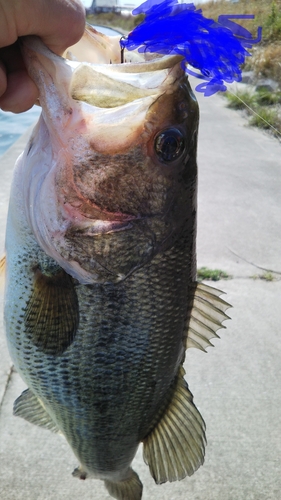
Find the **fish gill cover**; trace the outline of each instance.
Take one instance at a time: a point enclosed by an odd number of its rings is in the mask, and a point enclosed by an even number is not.
[[[201,8],[197,11],[193,3],[178,3],[178,0],[148,0],[132,11],[134,15],[145,14],[145,20],[139,25],[127,37],[120,39],[121,49],[133,50],[138,48],[138,52],[155,52],[161,54],[181,54],[184,58],[183,64],[187,64],[199,70],[199,74],[186,67],[188,73],[205,81],[196,87],[197,92],[202,92],[206,96],[210,96],[218,91],[225,91],[227,88],[224,82],[230,83],[241,80],[241,65],[245,62],[245,57],[251,55],[247,50],[260,41],[262,28],[258,28],[257,37],[253,38],[252,34],[246,29],[230,19],[253,19],[255,15],[220,15],[217,22],[203,17]]]

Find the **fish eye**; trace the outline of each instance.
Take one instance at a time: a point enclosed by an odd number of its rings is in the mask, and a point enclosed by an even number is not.
[[[177,160],[183,153],[185,149],[185,140],[183,135],[181,131],[175,128],[171,128],[163,131],[157,135],[155,141],[154,145],[156,153],[160,161],[168,163]]]

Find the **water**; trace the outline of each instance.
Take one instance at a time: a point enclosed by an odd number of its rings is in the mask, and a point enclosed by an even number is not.
[[[28,111],[24,113],[16,114],[9,112],[4,112],[0,109],[0,156],[26,131],[28,127],[36,122],[41,112],[41,107],[35,106]]]

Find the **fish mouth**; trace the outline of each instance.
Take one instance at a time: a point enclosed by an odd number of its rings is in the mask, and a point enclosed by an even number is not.
[[[95,236],[103,234],[109,234],[114,233],[125,230],[131,229],[133,226],[130,220],[124,221],[125,222],[110,220],[112,221],[100,220],[94,220],[90,223],[76,225],[72,225],[66,233],[66,237],[77,236],[79,235],[84,236]]]
[[[175,82],[178,76],[175,67],[180,65],[182,57],[177,55],[172,55],[149,61],[143,61],[136,63],[130,63],[104,64],[100,65],[86,62],[67,61],[67,63],[72,70],[69,89],[71,95],[73,99],[84,102],[96,107],[106,109],[114,108],[128,104],[141,99],[152,97],[156,98]]]
[[[153,54],[153,60],[150,54],[142,54],[135,51],[131,52],[127,51],[125,61],[121,61],[120,37],[108,37],[98,32],[88,25],[82,38],[77,44],[71,47],[64,53],[64,57],[58,56],[50,51],[41,41],[38,37],[32,35],[21,38],[21,50],[30,76],[40,90],[40,103],[43,108],[50,106],[44,95],[44,85],[51,86],[56,82],[56,92],[59,96],[61,105],[69,115],[72,111],[69,105],[69,97],[104,109],[123,105],[139,99],[152,96],[156,97],[167,90],[172,91],[171,86],[172,81],[177,79],[175,67],[180,66],[184,56],[176,54],[167,55]]]
[[[131,228],[132,226],[132,222],[143,217],[139,215],[135,215],[119,212],[112,212],[101,207],[92,201],[84,197],[79,191],[73,182],[68,185],[68,189],[61,192],[58,201],[58,207],[64,220],[68,222],[68,228],[66,232],[67,235],[79,234],[85,236],[92,236],[100,234],[106,234]]]
[[[102,210],[92,204],[92,212],[90,217],[89,211],[87,215],[88,216],[82,215],[78,208],[66,203],[64,206],[65,215],[67,216],[67,220],[70,221],[69,226],[65,234],[66,237],[75,235],[88,236],[94,236],[104,234],[108,234],[133,228],[132,222],[141,219],[143,217],[119,213],[113,213]],[[77,211],[77,216],[74,215]]]
[[[65,202],[63,205],[63,212],[66,219],[79,220],[82,216],[82,219],[89,223],[89,219],[94,221],[113,223],[119,223],[123,224],[139,218],[141,217],[125,213],[119,212],[111,212],[101,208],[97,205],[87,200],[81,201],[72,202]]]
[[[72,72],[69,90],[73,99],[106,109],[124,105],[138,99],[143,99],[159,93],[159,89],[165,90],[170,86],[175,74],[172,70],[184,59],[180,54],[165,55],[159,54],[143,53],[121,49],[119,36],[109,37],[98,32],[92,26],[87,25],[84,35],[78,43],[68,49],[64,56]],[[174,75],[169,79],[171,71]]]

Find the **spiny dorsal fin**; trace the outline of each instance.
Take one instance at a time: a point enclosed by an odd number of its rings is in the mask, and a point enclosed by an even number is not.
[[[60,269],[53,274],[48,275],[37,268],[34,274],[34,286],[32,294],[27,306],[25,314],[25,321],[26,333],[30,336],[33,343],[46,354],[55,355],[59,355],[63,353],[66,348],[70,346],[74,339],[78,326],[79,310],[77,296],[72,279],[64,270]]]
[[[141,500],[142,496],[142,491],[143,487],[141,482],[138,476],[134,470],[130,468],[129,471],[129,477],[123,481],[115,482],[105,480],[104,483],[110,495],[118,500]]]
[[[187,476],[191,476],[199,467],[203,463],[206,440],[205,435],[205,423],[193,402],[193,397],[189,390],[186,382],[183,377],[185,373],[181,366],[178,376],[173,397],[162,418],[153,430],[144,440],[144,460],[149,466],[151,474],[157,484],[163,483],[167,481],[171,481],[180,480]]]
[[[49,430],[58,434],[60,431],[47,412],[44,407],[42,402],[34,395],[30,389],[27,389],[18,397],[14,403],[13,414],[20,417],[33,424],[38,426]]]
[[[196,283],[194,289],[194,298],[188,328],[186,342],[186,348],[195,347],[206,352],[206,348],[213,345],[210,341],[211,338],[220,338],[215,332],[221,328],[226,328],[221,324],[225,320],[230,318],[224,312],[231,306],[219,297],[223,292],[217,289],[201,283]]]
[[[4,254],[0,260],[0,287],[2,288],[4,285],[5,278],[6,262],[6,257]]]

